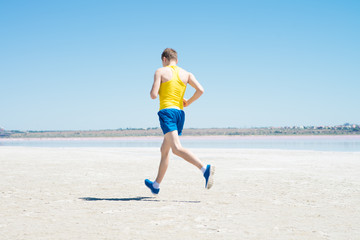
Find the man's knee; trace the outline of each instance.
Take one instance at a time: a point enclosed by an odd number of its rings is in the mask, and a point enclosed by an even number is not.
[[[168,145],[168,143],[164,141],[161,146],[160,148],[160,152],[163,153],[169,153],[171,147],[169,143]]]
[[[178,146],[176,145],[172,147],[172,152],[176,155],[180,155],[182,152],[182,148],[183,150],[182,146]]]
[[[164,154],[168,153],[170,149],[166,146],[162,145],[160,149],[160,151],[163,155]]]

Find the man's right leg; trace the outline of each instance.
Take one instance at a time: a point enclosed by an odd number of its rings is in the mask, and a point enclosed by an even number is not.
[[[177,130],[170,132],[166,133],[164,139],[166,139],[170,146],[174,154],[182,158],[190,163],[194,165],[198,168],[201,169],[202,167],[206,167],[200,160],[200,159],[195,156],[192,152],[182,147],[178,134],[178,131]]]
[[[215,167],[211,165],[205,165],[190,151],[182,147],[178,134],[178,131],[174,131],[166,133],[164,138],[168,141],[174,154],[182,158],[197,167],[202,171],[206,181],[204,186],[208,189],[212,188],[213,182],[213,178],[215,171]]]

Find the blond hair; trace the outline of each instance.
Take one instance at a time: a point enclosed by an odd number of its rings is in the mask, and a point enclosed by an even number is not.
[[[174,49],[170,48],[166,48],[163,52],[161,56],[161,59],[165,58],[164,57],[168,60],[170,61],[171,60],[177,60],[177,53]]]

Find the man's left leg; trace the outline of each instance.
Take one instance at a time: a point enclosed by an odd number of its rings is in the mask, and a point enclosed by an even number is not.
[[[164,138],[161,148],[161,160],[159,165],[158,174],[156,180],[156,182],[160,184],[162,181],[164,177],[168,167],[169,163],[169,158],[170,146],[171,146],[166,138]]]
[[[150,189],[153,194],[158,194],[160,190],[160,188],[159,186],[163,179],[167,170],[169,163],[169,157],[170,145],[168,141],[164,138],[161,148],[161,160],[159,165],[158,174],[156,180],[153,182],[148,179],[145,180],[145,185]]]

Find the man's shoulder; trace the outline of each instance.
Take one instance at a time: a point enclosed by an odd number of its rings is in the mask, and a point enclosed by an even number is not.
[[[179,67],[178,66],[179,70],[180,71],[184,73],[190,73],[188,71],[183,68]]]
[[[160,68],[159,68],[154,72],[160,74],[166,72],[167,71],[167,67],[162,67]]]
[[[166,66],[167,67],[161,67],[156,70],[155,74],[161,75],[166,74],[167,74],[171,73],[171,69],[170,68]],[[179,70],[179,74],[184,75],[184,74],[187,75],[191,74],[191,73],[184,69],[178,66],[177,66]]]

